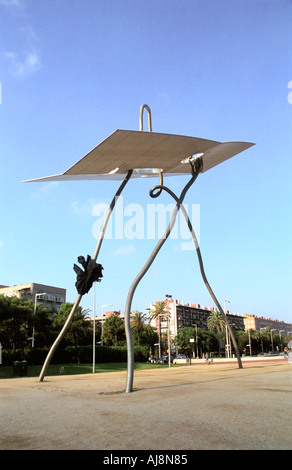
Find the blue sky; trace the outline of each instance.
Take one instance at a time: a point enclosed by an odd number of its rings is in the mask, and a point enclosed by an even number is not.
[[[292,2],[287,0],[49,0],[0,0],[1,163],[0,206],[0,284],[9,285],[36,282],[67,288],[67,301],[74,302],[76,297],[74,263],[79,255],[93,255],[96,243],[93,228],[97,219],[92,209],[98,204],[109,204],[119,183],[106,181],[42,183],[23,184],[22,180],[64,172],[116,129],[139,130],[139,109],[144,102],[151,107],[153,131],[187,135],[221,141],[248,141],[257,144],[245,152],[201,175],[188,193],[185,202],[189,205],[198,204],[200,208],[200,243],[207,277],[219,301],[230,300],[230,311],[237,313],[250,313],[292,322],[291,213],[292,107],[289,84],[292,79],[291,28]],[[131,308],[143,311],[152,303],[170,293],[174,298],[210,306],[214,305],[202,281],[195,252],[181,249],[181,239],[166,241],[154,263],[136,290]],[[154,247],[156,240],[124,238],[104,241],[98,261],[104,266],[104,278],[96,288],[97,312],[106,304],[114,304],[109,308],[124,311],[129,287]],[[147,193],[157,180],[134,179],[123,192],[123,208],[135,203],[144,208],[154,203]],[[189,178],[182,176],[167,179],[168,186],[178,195]],[[81,306],[93,309],[93,290],[82,298]],[[166,193],[155,202],[167,205],[173,202]],[[125,224],[130,217],[123,214]]]

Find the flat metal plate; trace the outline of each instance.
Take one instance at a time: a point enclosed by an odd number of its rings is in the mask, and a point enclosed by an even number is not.
[[[197,154],[202,154],[203,162],[202,173],[250,147],[255,144],[244,142],[229,142],[221,143],[217,141],[208,140],[195,137],[140,131],[116,130],[108,137],[75,164],[62,174],[28,180],[25,182],[40,181],[83,180],[90,179],[119,180],[123,179],[130,169],[134,170],[132,177],[152,177],[157,175],[158,169],[163,170],[164,176],[190,174],[190,162],[185,162],[188,158]]]

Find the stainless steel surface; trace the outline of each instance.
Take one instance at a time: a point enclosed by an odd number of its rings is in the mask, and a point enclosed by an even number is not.
[[[158,175],[159,169],[163,170],[163,176],[189,175],[189,165],[183,162],[188,158],[199,154],[203,159],[202,173],[208,170],[254,145],[253,143],[243,142],[220,142],[199,138],[179,135],[127,130],[116,130],[108,137],[62,174],[28,180],[26,182],[38,181],[87,180],[123,180],[129,169],[134,169],[132,177],[153,177]]]

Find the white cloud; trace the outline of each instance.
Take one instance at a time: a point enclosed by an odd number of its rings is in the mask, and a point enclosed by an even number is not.
[[[119,256],[121,255],[125,255],[127,256],[135,253],[136,251],[136,250],[133,245],[128,245],[119,248],[114,251],[114,254]]]
[[[21,44],[21,50],[14,50],[14,46],[4,52],[4,55],[10,64],[10,73],[15,76],[22,77],[30,75],[40,69],[41,65],[40,54],[37,45],[37,38],[33,28],[29,23],[27,19],[28,18],[24,10],[24,3],[20,0],[0,0],[0,6],[9,7],[14,6],[17,13],[18,21],[20,18],[23,24],[25,18],[25,24],[18,27],[16,26],[15,40],[20,34]]]
[[[88,200],[82,203],[83,202],[77,201],[73,201],[71,205],[71,207],[74,213],[75,214],[79,216],[85,216],[92,215],[94,206],[96,205],[96,201],[93,200],[95,199],[89,198]]]
[[[55,181],[51,181],[53,182],[49,182],[45,183],[37,188],[34,192],[33,194],[38,196],[36,197],[41,197],[44,195],[46,195],[54,192],[59,185],[59,182]]]
[[[37,71],[41,67],[40,59],[36,51],[31,51],[26,53],[21,56],[18,54],[10,51],[5,53],[6,58],[10,59],[11,67],[11,73],[16,76],[20,76],[21,77],[29,75]]]
[[[4,243],[1,239],[0,242],[0,250],[4,245]]]
[[[31,201],[44,203],[45,204],[49,201],[50,203],[55,202],[56,199],[55,194],[57,193],[58,185],[59,187],[59,182],[48,182],[41,185],[38,185],[29,192],[28,192],[27,196]]]

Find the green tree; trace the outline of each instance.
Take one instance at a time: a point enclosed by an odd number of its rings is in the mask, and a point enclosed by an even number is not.
[[[119,342],[124,341],[125,339],[125,330],[124,321],[117,315],[113,314],[105,319],[103,327],[102,340],[105,344],[118,346]]]
[[[207,328],[212,332],[217,332],[218,343],[219,351],[220,353],[221,336],[225,329],[225,321],[222,316],[220,312],[216,310],[213,310],[207,319]]]
[[[237,334],[237,341],[238,347],[241,353],[244,353],[249,352],[249,349],[247,345],[249,344],[249,339],[248,332],[246,331],[238,331]]]
[[[271,326],[267,326],[262,332],[262,336],[264,339],[266,344],[266,348],[267,352],[270,351],[275,350],[279,350],[280,342],[280,335],[273,331],[273,327],[272,329]]]
[[[175,339],[175,344],[178,350],[184,353],[186,353],[190,356],[194,352],[197,345],[201,352],[201,356],[205,352],[212,352],[216,351],[217,347],[217,339],[215,335],[211,332],[207,330],[201,329],[196,329],[192,327],[185,327],[180,329]],[[189,341],[194,338],[194,343]]]
[[[135,310],[131,315],[131,329],[134,337],[137,337],[137,342],[140,347],[141,344],[141,336],[145,326],[146,315],[142,313],[137,310]]]
[[[212,311],[207,320],[207,325],[208,329],[212,332],[217,331],[217,333],[219,333],[225,329],[225,322],[220,313],[216,310],[215,310],[213,311]]]
[[[196,332],[194,328],[192,327],[183,327],[178,330],[178,334],[175,338],[175,345],[178,350],[179,351],[185,354],[190,357],[191,357],[192,354],[194,350],[195,342],[190,343],[190,339],[196,339]]]
[[[7,331],[8,321],[10,318],[10,313],[9,309],[10,303],[10,298],[3,295],[0,295],[0,337],[2,346],[7,349],[11,347],[11,343],[9,339],[9,336]]]
[[[167,332],[161,333],[161,318],[168,321],[168,311],[167,311],[165,302],[157,302],[152,308],[150,311],[150,319],[154,319],[158,318],[158,327],[159,333],[158,333],[160,349],[159,353],[160,352],[161,354],[161,349],[165,351],[168,349],[168,341]]]
[[[16,348],[22,349],[26,346],[29,335],[29,324],[32,320],[32,311],[27,302],[22,300],[15,296],[9,297],[1,296],[0,307],[0,312],[1,326],[0,331],[3,338],[2,344],[5,348],[6,343],[14,355]]]
[[[206,330],[202,329],[198,329],[197,331],[198,339],[198,344],[199,348],[201,351],[201,355],[205,352],[214,352],[217,350],[218,344],[218,340],[216,336],[213,332]]]
[[[83,342],[84,338],[89,339],[92,334],[92,323],[84,319],[88,315],[88,310],[84,310],[81,306],[79,306],[73,317],[72,321],[67,331],[64,339],[69,342],[73,343],[75,350],[76,354],[77,362],[80,363],[79,356],[79,345]],[[64,325],[72,309],[73,304],[68,302],[63,304],[62,304],[58,312],[54,315],[53,324],[54,328],[59,331]]]
[[[34,331],[34,343],[36,347],[40,348],[44,347],[48,347],[51,345],[53,338],[53,318],[56,310],[47,307],[41,304],[37,304],[35,309],[34,306],[33,300],[28,300],[26,301],[28,308],[33,314],[29,316],[27,323],[31,338]]]
[[[150,319],[156,318],[160,315],[167,315],[166,305],[165,302],[158,302],[154,305],[153,305],[151,310],[150,311]]]
[[[150,325],[148,324],[144,324],[144,327],[141,333],[141,345],[147,345],[149,346],[149,350],[151,350],[151,353],[154,354],[155,345],[158,341],[158,337],[157,333],[154,328]]]
[[[261,344],[261,336],[260,332],[252,329],[250,331],[250,337],[252,354],[254,355],[259,353],[262,351]],[[249,344],[249,343],[250,342],[246,343]]]

